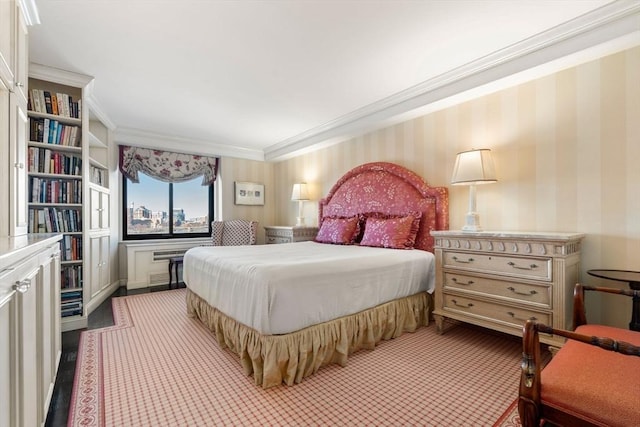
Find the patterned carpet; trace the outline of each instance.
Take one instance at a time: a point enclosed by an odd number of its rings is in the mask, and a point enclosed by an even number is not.
[[[116,326],[82,332],[69,420],[69,426],[117,426],[288,425],[367,425],[492,426],[516,398],[521,348],[520,339],[470,327],[453,326],[443,335],[437,335],[433,325],[380,344],[374,351],[360,351],[351,356],[346,367],[332,366],[323,368],[315,375],[292,387],[282,386],[264,390],[254,385],[252,378],[244,376],[234,353],[220,350],[212,334],[196,320],[186,316],[184,289],[114,298],[113,309]]]

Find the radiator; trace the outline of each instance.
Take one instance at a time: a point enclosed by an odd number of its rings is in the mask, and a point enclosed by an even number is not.
[[[174,257],[178,257],[183,256],[186,251],[187,250],[155,250],[157,251],[153,251],[153,259],[154,261],[163,260],[167,260]]]

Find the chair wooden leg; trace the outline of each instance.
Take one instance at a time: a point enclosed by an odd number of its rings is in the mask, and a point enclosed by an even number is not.
[[[172,289],[173,269],[173,260],[171,259],[169,259],[168,267],[169,277],[169,289]]]
[[[521,366],[521,375],[519,391],[518,410],[523,427],[539,427],[541,414],[540,401],[540,393],[541,387],[540,378],[541,366],[540,349],[538,333],[535,326],[535,322],[528,320],[523,327],[523,352]]]

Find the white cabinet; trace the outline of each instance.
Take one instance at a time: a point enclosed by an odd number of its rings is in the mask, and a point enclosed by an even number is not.
[[[19,3],[14,0],[2,0],[0,4],[0,160],[0,183],[2,187],[0,191],[0,236],[16,236],[27,233],[26,186],[26,171],[27,97],[26,99],[28,58],[27,27]]]
[[[110,235],[103,235],[105,236],[90,237],[90,252],[91,268],[89,280],[90,286],[90,299],[93,300],[98,297],[98,295],[110,285],[110,267],[109,263],[110,255]]]
[[[32,427],[44,424],[53,389],[61,351],[60,323],[52,320],[54,311],[57,318],[59,277],[58,236],[22,236],[15,238],[0,238],[0,391],[3,397],[0,401],[0,425]]]
[[[491,232],[431,231],[435,238],[436,282],[434,315],[438,332],[443,332],[445,318],[466,322],[508,333],[521,336],[523,324],[532,317],[554,328],[571,329],[572,297],[574,284],[579,280],[580,254],[581,241],[585,235],[576,233],[510,232]],[[558,346],[562,345],[565,340],[560,337],[541,336],[541,341]]]

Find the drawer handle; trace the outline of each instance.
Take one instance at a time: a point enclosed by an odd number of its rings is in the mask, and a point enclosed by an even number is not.
[[[530,319],[531,320],[536,321],[539,320],[535,317],[530,317],[529,319],[525,319],[517,317],[516,317],[515,313],[511,312],[507,312],[507,314],[513,318],[515,320],[521,321],[525,322]]]
[[[473,307],[473,305],[472,303],[468,303],[467,305],[460,304],[456,301],[458,300],[453,299],[452,302],[455,306],[462,308],[469,308]]]
[[[451,279],[453,282],[462,285],[471,285],[475,282],[471,280],[465,283],[463,282],[458,282],[458,279],[454,277],[454,278]]]
[[[453,260],[459,263],[470,263],[474,261],[474,259],[472,258],[468,258],[468,260],[465,260],[459,259],[455,256],[453,256]]]
[[[537,294],[537,291],[533,290],[532,290],[529,292],[524,292],[516,291],[516,289],[512,287],[508,287],[507,289],[514,293],[518,295],[527,296],[532,296]]]
[[[517,265],[513,262],[509,262],[508,265],[516,269],[525,270],[532,270],[539,267],[535,264],[531,264],[527,267],[522,267]]]
[[[18,281],[14,284],[13,289],[22,294],[26,293],[29,289],[31,285],[31,281],[29,280],[25,280],[21,281]]]

